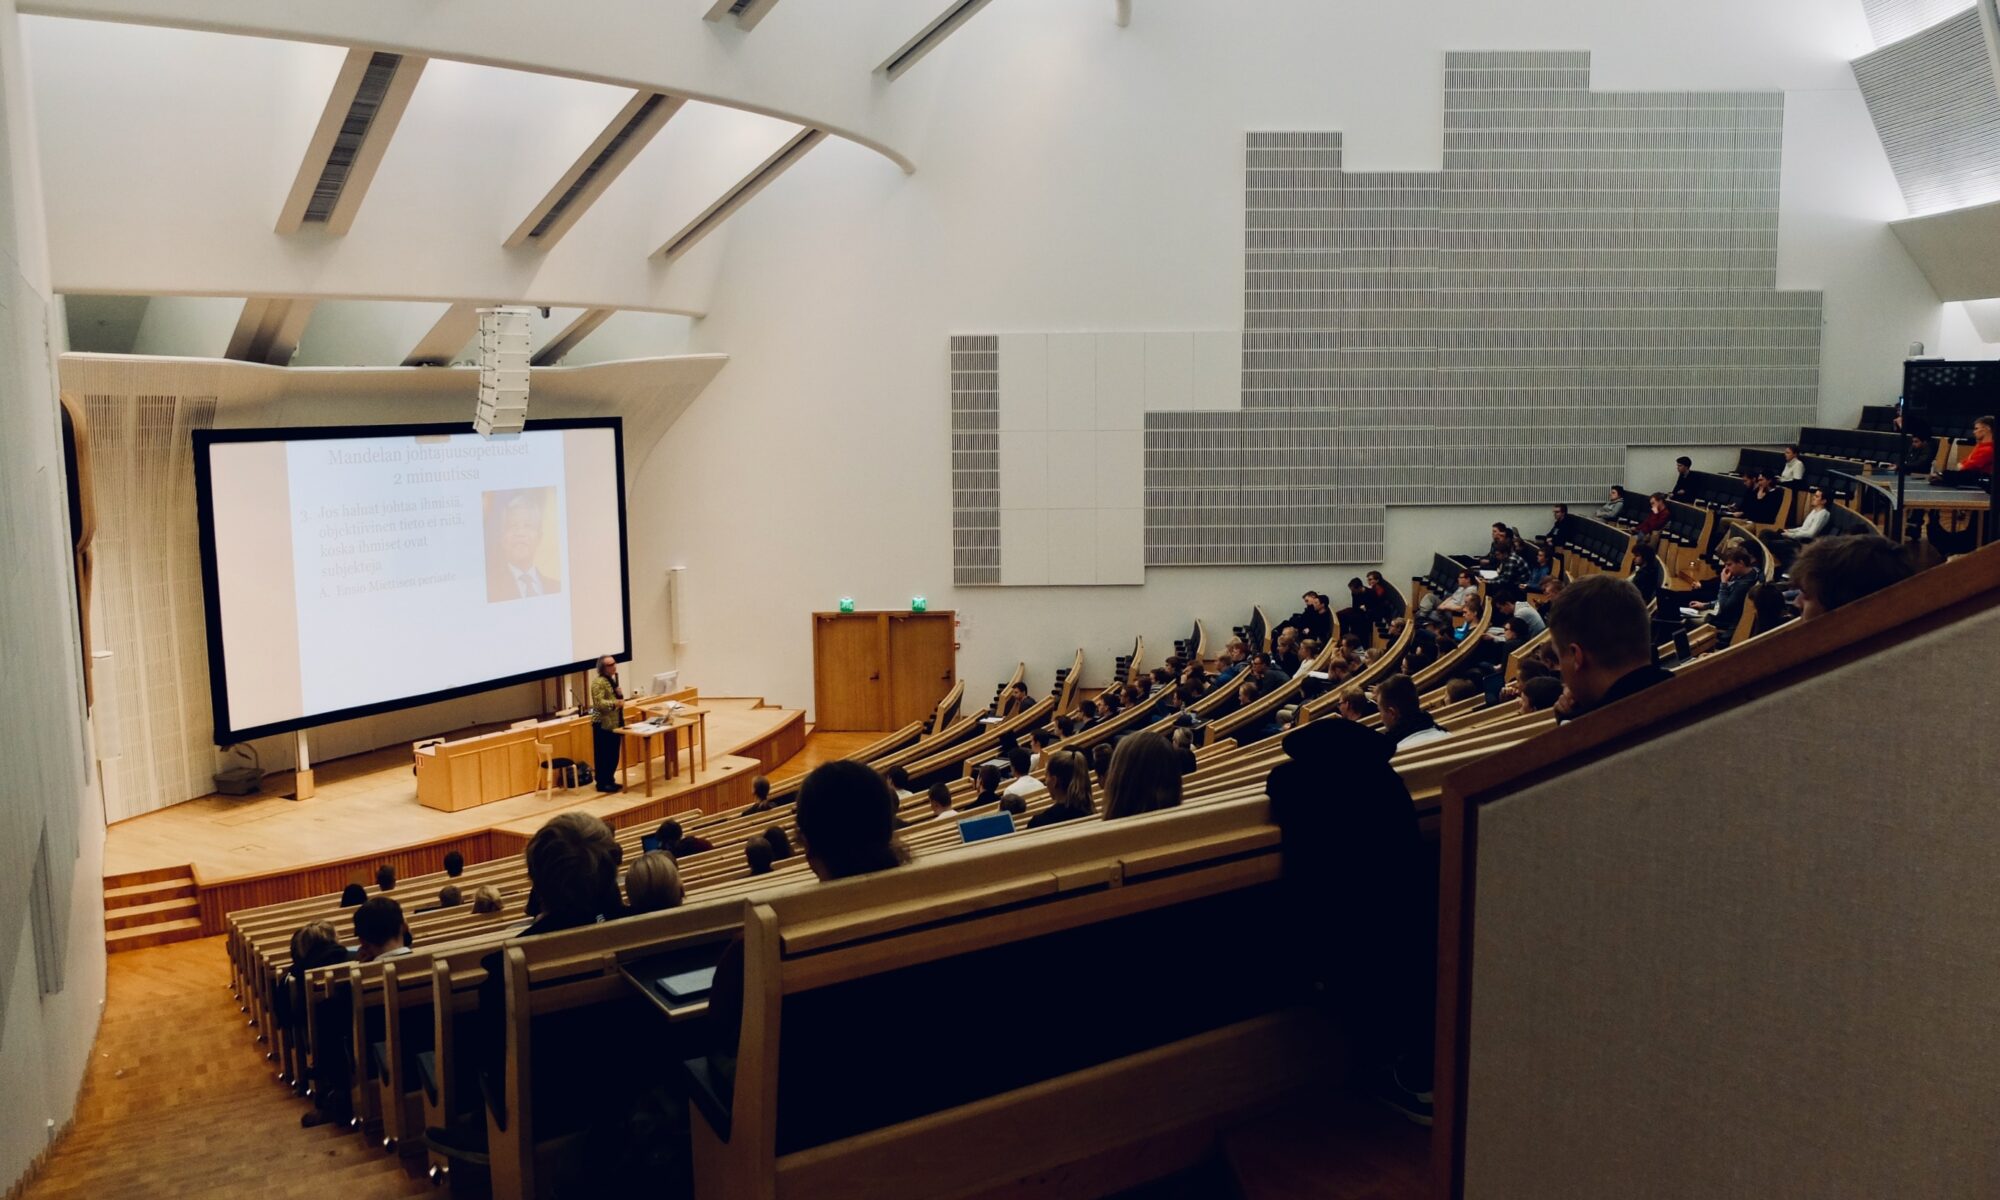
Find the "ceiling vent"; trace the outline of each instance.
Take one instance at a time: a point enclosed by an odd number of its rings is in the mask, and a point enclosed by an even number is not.
[[[655,92],[636,92],[530,214],[503,243],[509,249],[532,244],[542,249],[553,245],[601,195],[685,103],[682,98]]]
[[[661,257],[671,261],[687,251],[827,136],[823,130],[804,128],[655,252]]]
[[[892,81],[897,79],[986,6],[991,0],[957,0],[919,33],[875,69]]]
[[[704,16],[705,20],[712,22],[733,20],[738,27],[746,32],[754,28],[776,5],[779,0],[716,0]]]
[[[310,224],[340,236],[347,232],[427,61],[423,57],[353,49],[340,71],[277,224],[277,232],[290,234]]]

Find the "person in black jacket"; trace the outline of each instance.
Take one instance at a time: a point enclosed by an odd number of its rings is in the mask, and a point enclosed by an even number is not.
[[[1716,628],[1716,641],[1718,648],[1727,648],[1742,618],[1743,607],[1751,589],[1764,580],[1753,555],[1747,544],[1737,541],[1723,551],[1721,558],[1720,582],[1713,605],[1697,600],[1688,607],[1710,610],[1705,619]]]
[[[1654,664],[1650,617],[1638,590],[1628,581],[1608,573],[1585,577],[1565,589],[1550,606],[1547,618],[1566,690],[1556,709],[1560,719],[1570,719],[1591,712],[1671,678],[1670,673]]]
[[[1281,743],[1288,759],[1272,770],[1266,784],[1273,820],[1282,831],[1284,910],[1297,922],[1301,966],[1321,989],[1346,1031],[1358,1065],[1377,1096],[1419,1122],[1429,1124],[1436,985],[1436,853],[1425,849],[1411,796],[1390,763],[1394,745],[1381,733],[1351,721],[1321,719],[1289,732]]]

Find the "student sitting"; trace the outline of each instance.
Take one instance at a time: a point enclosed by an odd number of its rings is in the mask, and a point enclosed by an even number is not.
[[[1368,571],[1365,589],[1368,599],[1367,611],[1372,622],[1377,628],[1385,628],[1392,622],[1406,615],[1405,603],[1399,593],[1387,585],[1386,581],[1379,571]]]
[[[684,897],[684,890],[674,856],[663,851],[653,851],[642,855],[626,870],[624,884],[628,907],[635,913],[653,912],[680,906]]]
[[[713,845],[707,840],[695,835],[684,835],[682,827],[677,820],[667,819],[657,828],[656,839],[661,847],[678,859],[713,849]]]
[[[497,887],[490,885],[483,885],[474,891],[473,910],[475,914],[497,914],[503,910],[503,899]]]
[[[1004,692],[996,707],[995,715],[1003,719],[1010,718],[1032,706],[1032,700],[1024,682],[1016,682]]]
[[[1030,756],[1017,746],[1008,757],[1009,767],[1015,777],[1004,790],[1002,796],[1014,796],[1026,799],[1050,790],[1030,772]]]
[[[1756,525],[1768,525],[1775,522],[1785,493],[1777,487],[1767,471],[1755,470],[1750,473],[1748,492],[1738,505],[1737,510],[1749,523]]]
[[[928,797],[931,807],[930,819],[949,819],[954,821],[959,818],[959,814],[953,807],[950,787],[947,783],[940,781],[932,784],[928,790]]]
[[[822,882],[890,869],[908,862],[909,855],[895,836],[893,821],[895,813],[894,799],[878,774],[862,764],[839,761],[818,766],[802,784],[797,803],[796,827],[808,865]]]
[[[1045,725],[1034,730],[1031,735],[1031,740],[1035,748],[1031,756],[1030,770],[1040,770],[1045,763],[1047,754],[1057,739],[1056,732]],[[1165,682],[1171,684],[1173,677],[1169,673]],[[1156,677],[1163,672],[1155,671]]]
[[[293,934],[290,945],[292,961],[274,997],[273,1017],[288,1028],[302,1045],[309,1025],[305,1006],[312,1002],[303,985],[307,971],[351,960],[332,922],[319,920],[307,924]],[[308,1068],[308,1078],[296,1081],[295,1087],[313,1092],[314,1106],[300,1118],[304,1128],[347,1119],[351,1109],[350,1051],[339,1022],[329,1020],[323,1047]],[[323,1007],[321,1017],[331,1015]]]
[[[1301,665],[1301,655],[1296,634],[1289,629],[1278,638],[1274,648],[1273,657],[1274,665],[1280,673],[1287,677],[1294,675]]]
[[[1609,499],[1597,510],[1596,515],[1601,522],[1618,522],[1625,507],[1627,498],[1625,490],[1622,486],[1612,485],[1609,489]]]
[[[1087,698],[1080,702],[1078,709],[1079,722],[1077,727],[1079,731],[1086,730],[1099,723],[1101,719],[1099,706],[1093,699]]]
[[[1157,733],[1143,732],[1123,737],[1113,755],[1104,785],[1106,797],[1103,819],[1112,820],[1178,806],[1182,797],[1182,777],[1178,760],[1170,743]]]
[[[1247,745],[1281,733],[1275,711],[1266,711],[1238,730],[1236,734],[1240,745]],[[1248,709],[1262,697],[1263,693],[1254,681],[1246,680],[1238,690],[1236,712]]]
[[[1669,493],[1672,499],[1685,503],[1690,502],[1693,492],[1693,485],[1689,477],[1692,466],[1692,459],[1686,456],[1680,456],[1675,460],[1676,476]]]
[[[348,883],[343,890],[340,905],[343,908],[358,907],[366,901],[367,897],[365,888],[360,883]]]
[[[1537,540],[1546,548],[1562,544],[1566,539],[1569,522],[1569,511],[1566,504],[1557,504],[1552,507],[1552,524],[1548,532]]]
[[[1554,570],[1554,560],[1547,546],[1537,546],[1528,551],[1529,561],[1527,576],[1523,583],[1524,590],[1531,592],[1539,591]]]
[[[1101,742],[1091,748],[1091,760],[1093,773],[1101,787],[1106,782],[1113,756],[1114,746],[1109,742]]]
[[[907,799],[914,795],[913,785],[907,769],[899,764],[891,767],[885,773],[885,779],[895,793],[898,800]]]
[[[1548,710],[1556,704],[1563,694],[1563,686],[1560,679],[1550,676],[1538,676],[1521,682],[1517,711],[1524,714]]]
[[[1508,543],[1497,547],[1491,564],[1496,577],[1489,583],[1489,593],[1493,585],[1506,585],[1518,589],[1524,587],[1530,571],[1529,565],[1524,557],[1517,552],[1513,544]]]
[[[752,780],[753,802],[743,810],[747,813],[759,813],[770,810],[775,806],[770,799],[770,782],[764,775],[758,775]]]
[[[1753,586],[1749,593],[1748,603],[1754,614],[1751,630],[1752,636],[1767,632],[1792,620],[1795,615],[1781,588],[1767,581]]]
[[[1785,529],[1775,534],[1767,532],[1759,535],[1761,541],[1771,550],[1781,566],[1787,568],[1804,544],[1825,534],[1831,522],[1830,498],[1823,488],[1814,485],[1808,492],[1808,510],[1799,525]]]
[[[1062,751],[1052,755],[1047,767],[1049,786],[1054,802],[1029,820],[1027,827],[1031,829],[1092,815],[1094,808],[1089,768],[1083,756],[1075,751]]]
[[[1641,538],[1659,533],[1667,526],[1671,515],[1667,505],[1667,496],[1663,493],[1654,493],[1649,499],[1650,508],[1647,514],[1638,524],[1635,531]]]
[[[1545,620],[1534,607],[1526,602],[1520,589],[1502,586],[1490,588],[1488,594],[1495,607],[1495,622],[1518,619],[1524,623],[1530,637],[1541,633],[1545,627]]]
[[[1183,775],[1191,774],[1197,769],[1198,763],[1194,748],[1194,733],[1190,727],[1181,727],[1173,730],[1170,740],[1175,750]]]
[[[1911,577],[1917,572],[1909,554],[1884,537],[1873,535],[1822,538],[1802,550],[1792,568],[1791,577],[1801,593],[1801,617],[1812,619]]]
[[[1448,736],[1421,707],[1414,682],[1409,675],[1397,674],[1384,679],[1376,688],[1375,699],[1383,718],[1382,731],[1398,751]]]
[[[747,866],[751,876],[771,873],[776,856],[770,844],[761,836],[752,836],[744,843],[744,852]]]
[[[1351,689],[1342,693],[1336,705],[1337,710],[1344,719],[1355,722],[1360,722],[1378,713],[1378,709],[1374,702],[1357,689]]]
[[[765,829],[760,836],[771,846],[775,859],[781,861],[792,856],[793,850],[790,838],[783,827],[774,825]]]
[[[1654,664],[1650,618],[1643,599],[1629,581],[1602,573],[1573,583],[1550,607],[1547,618],[1566,690],[1564,700],[1557,708],[1560,719],[1571,719],[1608,705],[1671,678],[1670,673]]]
[[[356,910],[353,920],[354,932],[358,944],[357,961],[364,963],[410,953],[410,940],[402,908],[392,897],[377,896],[371,898]]]
[[[463,856],[460,852],[453,850],[446,853],[443,858],[442,865],[448,877],[455,879],[461,875],[465,865]]]
[[[438,903],[436,907],[440,909],[454,907],[462,903],[462,894],[459,886],[448,884],[441,887],[438,898]]]
[[[1462,615],[1467,602],[1478,595],[1477,581],[1470,570],[1462,570],[1457,575],[1456,588],[1448,594],[1441,597],[1438,593],[1427,591],[1419,605],[1421,611],[1432,611],[1449,616]]]
[[[1763,581],[1756,557],[1745,543],[1737,540],[1723,553],[1717,595],[1713,604],[1698,600],[1692,602],[1689,607],[1705,611],[1702,619],[1715,626],[1717,648],[1727,648],[1741,620],[1744,606],[1751,588]]]
[[[1988,415],[1977,418],[1974,423],[1975,444],[1954,469],[1930,475],[1931,482],[1951,487],[1974,486],[1987,486],[1994,472],[1994,452],[1995,416]]]
[[[1784,463],[1777,480],[1786,483],[1803,481],[1805,465],[1801,459],[1798,446],[1794,444],[1787,444],[1782,451]]]
[[[378,890],[383,894],[393,890],[396,884],[397,876],[393,865],[383,864],[376,869],[375,877]]]
[[[975,776],[977,787],[976,795],[967,807],[974,808],[998,802],[1002,777],[1000,769],[991,763],[979,765]]]

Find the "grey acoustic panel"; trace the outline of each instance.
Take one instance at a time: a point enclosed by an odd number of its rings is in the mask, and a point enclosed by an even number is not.
[[[957,336],[950,338],[951,460],[954,582],[961,585],[1000,583],[998,337],[989,336]]]
[[[1951,16],[1973,7],[1973,0],[1862,0],[1875,44],[1881,46],[1907,38]]]
[[[1246,135],[1244,320],[1240,406],[1144,414],[1144,547],[1147,566],[1379,562],[1386,505],[1434,503],[1527,503],[1595,495],[1621,479],[1628,445],[1781,441],[1817,418],[1822,296],[1775,290],[1784,104],[1782,93],[1591,92],[1587,51],[1447,53],[1442,170],[1431,172],[1347,172],[1338,132],[1254,132]]]
[[[1913,214],[1931,213],[2000,199],[2000,96],[1976,10],[1969,10],[1854,61],[1853,69],[1892,168]]]

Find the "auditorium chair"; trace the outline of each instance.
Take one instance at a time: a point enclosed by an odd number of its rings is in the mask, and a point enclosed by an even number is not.
[[[1262,800],[1250,799],[1159,813],[1115,823],[1073,822],[1025,839],[876,875],[769,896],[744,906],[744,1003],[733,1079],[702,1058],[689,1059],[697,1195],[824,1198],[970,1194],[1089,1161],[1111,1171],[1106,1188],[1138,1183],[1207,1154],[1217,1125],[1337,1072],[1340,1049],[1291,971],[1277,891],[1279,838]],[[1031,997],[1038,979],[1067,997],[1061,1005],[1030,1001],[1007,1019],[954,1027],[962,1034],[922,1055],[896,1052],[916,1014],[979,1012],[1010,991]],[[1230,945],[1228,989],[1190,988],[1185,945]]]

